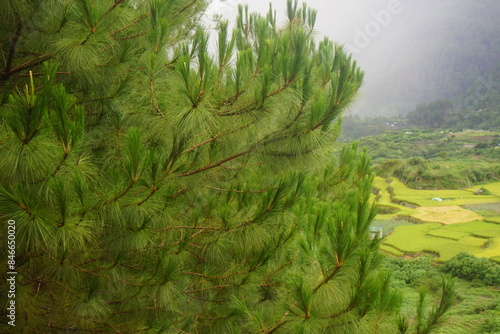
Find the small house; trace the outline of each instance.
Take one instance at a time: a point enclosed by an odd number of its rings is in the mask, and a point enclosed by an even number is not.
[[[372,226],[369,230],[370,236],[370,240],[372,240],[376,238],[378,239],[382,239],[383,237],[383,225],[381,225],[377,227]]]

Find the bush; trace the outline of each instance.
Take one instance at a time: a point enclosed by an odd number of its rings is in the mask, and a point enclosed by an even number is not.
[[[478,149],[484,149],[489,147],[490,146],[486,143],[480,143],[476,145],[475,148]]]
[[[500,331],[500,320],[497,319],[487,318],[482,324],[478,334],[495,333],[499,333]]]
[[[461,252],[446,262],[445,263],[442,270],[455,276],[470,281],[477,279],[488,285],[495,285],[500,284],[500,265],[497,264],[485,258],[478,258],[466,252]]]
[[[386,258],[383,263],[382,267],[389,270],[393,272],[393,278],[396,285],[399,283],[404,282],[404,284],[410,284],[420,279],[426,275],[431,271],[432,257],[428,255],[424,255],[420,257],[412,260],[407,260],[403,258]]]
[[[412,157],[408,159],[408,163],[411,165],[416,166],[421,165],[425,163],[425,159],[424,159],[420,157],[416,156],[417,157]]]

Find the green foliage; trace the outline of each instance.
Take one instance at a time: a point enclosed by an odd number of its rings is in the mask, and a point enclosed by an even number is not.
[[[479,330],[478,334],[495,333],[496,333],[500,332],[500,322],[497,317],[497,319],[491,318],[487,318],[482,324]]]
[[[432,257],[428,255],[424,255],[416,258],[412,260],[407,260],[403,258],[393,257],[389,257],[384,260],[383,265],[384,268],[393,272],[394,281],[398,287],[402,287],[407,284],[410,284],[418,280],[424,276],[428,274],[431,269]]]
[[[413,288],[406,287],[404,290],[405,292],[406,305],[403,311],[406,317],[401,317],[398,321],[398,333],[433,333],[441,328],[438,326],[446,321],[444,314],[456,303],[455,280],[449,276],[435,277],[431,278],[437,283],[440,296],[437,305],[429,305],[429,300],[427,286],[421,285],[416,292]],[[443,326],[443,329],[448,330],[449,326]],[[431,298],[436,297],[433,294]]]
[[[456,293],[456,301],[454,305],[443,319],[440,327],[432,329],[430,333],[451,334],[481,333],[483,327],[486,332],[491,330],[494,333],[495,324],[498,317],[498,305],[500,305],[500,296],[497,291],[479,281],[470,282],[460,279],[455,279]],[[400,318],[400,334],[405,329],[411,333],[411,326],[415,325],[415,311],[420,302],[420,294],[422,287],[426,293],[426,297],[427,301],[431,299],[436,300],[440,298],[442,287],[442,281],[440,267],[432,264],[424,275],[407,285],[402,281],[396,281],[403,294],[403,300],[402,313],[409,316]],[[432,310],[432,306],[428,304],[423,311],[423,314]],[[413,262],[418,259],[401,259],[401,262]],[[385,264],[392,263],[391,258],[383,260]]]
[[[429,103],[428,105],[419,105],[414,111],[410,112],[407,116],[410,123],[421,126],[434,128],[438,128],[442,127],[445,123],[449,115],[453,110],[453,103],[448,100],[440,100]]]
[[[404,131],[406,132],[397,131],[389,132],[373,137],[368,137],[360,139],[360,146],[367,147],[370,155],[376,163],[374,168],[378,175],[383,177],[396,176],[411,188],[436,189],[456,189],[469,187],[475,184],[486,183],[498,180],[500,173],[500,167],[497,156],[500,152],[489,144],[485,144],[485,140],[494,142],[496,132],[466,132],[455,134],[450,134],[443,131],[425,130]],[[482,143],[488,147],[484,149],[472,149],[467,147],[473,147]]]
[[[1,80],[3,96],[0,117],[0,216],[16,221],[18,289],[16,328],[21,334],[72,331],[136,333],[184,332],[207,333],[275,332],[279,333],[368,332],[375,326],[382,332],[393,332],[401,298],[391,287],[390,273],[380,271],[379,243],[368,239],[368,229],[377,212],[370,198],[373,177],[366,151],[359,150],[356,143],[336,149],[342,111],[354,101],[364,75],[344,49],[326,39],[317,44],[311,39],[317,12],[288,1],[288,24],[278,28],[272,9],[267,17],[251,14],[242,6],[233,32],[223,20],[217,24],[217,55],[209,55],[207,29],[198,22],[207,3],[200,1],[130,1],[44,1],[9,1],[1,16],[12,24],[2,26],[4,60]]]
[[[465,252],[461,252],[451,259],[445,262],[442,270],[455,276],[471,281],[477,279],[482,281],[488,285],[496,285],[500,284],[500,265],[484,258],[477,258],[473,255],[469,254]]]

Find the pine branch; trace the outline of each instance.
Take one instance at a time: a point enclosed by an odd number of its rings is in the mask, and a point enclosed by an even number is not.
[[[15,30],[14,36],[12,40],[11,45],[5,65],[1,79],[1,81],[4,81],[8,79],[11,74],[10,75],[13,60],[18,41],[20,37],[22,28],[22,23],[19,22],[16,27],[16,32]]]
[[[335,314],[329,316],[323,317],[320,318],[322,319],[330,319],[337,318],[351,311],[355,308],[356,302],[354,301],[352,301],[345,309]]]
[[[232,111],[237,109],[239,107],[234,107],[224,111],[219,115],[222,116],[233,116],[240,115],[247,112],[252,111],[258,110],[262,108],[262,106],[261,106],[257,108],[253,108],[258,105],[257,104],[256,102],[253,102],[244,107],[243,107],[238,111]],[[295,82],[295,78],[292,78],[286,82],[284,86],[281,87],[275,91],[266,95],[266,99],[274,96],[280,93],[291,86]]]
[[[32,67],[39,65],[43,62],[51,58],[53,56],[50,54],[46,54],[39,56],[34,59],[31,60],[13,68],[7,72],[4,73],[0,79],[0,81],[5,81],[7,80],[14,74]]]
[[[107,10],[103,16],[107,15],[109,13],[115,9],[121,4],[125,1],[123,0],[115,0],[115,3]]]
[[[317,292],[321,286],[322,287],[325,284],[329,282],[338,272],[342,266],[342,265],[337,264],[336,267],[329,276],[322,281],[313,291],[313,294]]]
[[[184,291],[184,293],[189,294],[199,292],[210,290],[222,288],[229,287],[229,285],[228,284],[224,284],[222,285],[214,286],[206,288],[199,289],[195,290]]]
[[[150,188],[151,190],[150,194],[143,200],[137,203],[137,206],[140,206],[149,200],[149,199],[160,189],[155,186],[154,188]]]
[[[35,218],[32,211],[26,206],[10,197],[8,199],[12,202],[19,207],[29,215],[29,220],[34,220]]]
[[[143,31],[145,32],[138,33],[138,34],[126,37],[112,37],[116,40],[124,40],[133,39],[139,37],[148,33],[150,32],[148,31]]]
[[[220,135],[215,135],[215,136],[202,142],[195,145],[189,148],[182,151],[180,155],[183,155],[200,147],[208,143],[215,141]]]
[[[279,267],[267,276],[266,277],[264,280],[264,284],[268,284],[268,282],[274,275],[287,266],[293,262],[298,256],[299,255],[295,255],[294,257]]]
[[[179,12],[179,14],[185,11],[195,4],[198,0],[193,0],[191,3],[183,7]]]
[[[45,73],[37,72],[39,73],[34,73],[28,74],[30,73],[24,74],[15,74],[12,76],[19,77],[24,77],[37,76],[41,76],[45,75]],[[55,72],[55,74],[71,74],[71,72],[61,72],[57,71],[59,72]]]
[[[194,175],[205,171],[211,169],[218,167],[223,164],[227,162],[235,159],[239,157],[247,154],[253,150],[250,149],[248,150],[247,150],[231,156],[220,161],[214,164],[209,165],[194,171],[185,173],[178,175],[178,177],[184,177]]]
[[[152,13],[153,12],[148,12],[150,13],[147,13],[134,20],[130,23],[119,29],[111,33],[110,34],[111,37],[128,28],[137,23],[143,19],[151,15]]]
[[[244,274],[247,274],[254,271],[260,267],[256,266],[246,270],[226,275],[224,276],[211,276],[198,273],[190,272],[181,272],[181,274],[196,276],[197,276],[209,279],[224,280],[229,278],[232,277]]]
[[[151,78],[150,81],[150,86],[151,102],[155,108],[157,113],[163,117],[166,117],[160,109],[158,104],[157,103],[155,95],[155,84],[153,78]]]
[[[232,190],[225,189],[213,187],[208,186],[204,186],[203,188],[208,189],[215,190],[223,192],[230,192],[239,193],[241,194],[246,193],[246,191]],[[265,188],[267,189],[259,190],[250,190],[247,192],[255,193],[263,193],[267,191],[269,189]]]
[[[94,322],[97,323],[101,325],[103,325],[110,328],[117,334],[123,334],[123,333],[117,330],[116,327],[111,325],[107,323],[96,321]],[[123,325],[120,327],[128,326],[132,326],[130,325]]]
[[[261,330],[260,332],[266,333],[267,334],[271,334],[278,330],[279,329],[284,325],[290,321],[283,321],[283,320],[288,314],[288,312],[285,313],[285,314],[280,320],[277,324],[268,330]]]
[[[184,230],[182,229],[189,230],[196,230],[215,231],[227,231],[227,229],[215,228],[206,227],[188,226],[176,226],[174,227],[168,227],[155,231],[158,232],[168,230],[178,230],[176,229]]]

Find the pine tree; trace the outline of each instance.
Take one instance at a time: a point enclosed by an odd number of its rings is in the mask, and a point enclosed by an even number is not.
[[[16,221],[17,329],[20,333],[102,332],[125,333],[390,333],[399,330],[395,318],[402,298],[390,286],[390,274],[379,270],[378,241],[368,239],[368,228],[377,211],[370,200],[372,176],[367,156],[353,144],[340,149],[335,145],[342,113],[356,97],[364,74],[343,48],[326,39],[316,43],[312,37],[317,12],[288,0],[287,25],[278,28],[272,7],[265,18],[240,7],[234,30],[225,21],[217,22],[215,53],[209,53],[209,35],[199,22],[206,4],[196,0],[103,1],[83,0],[3,0],[1,32],[3,53],[0,149],[0,217]]]

